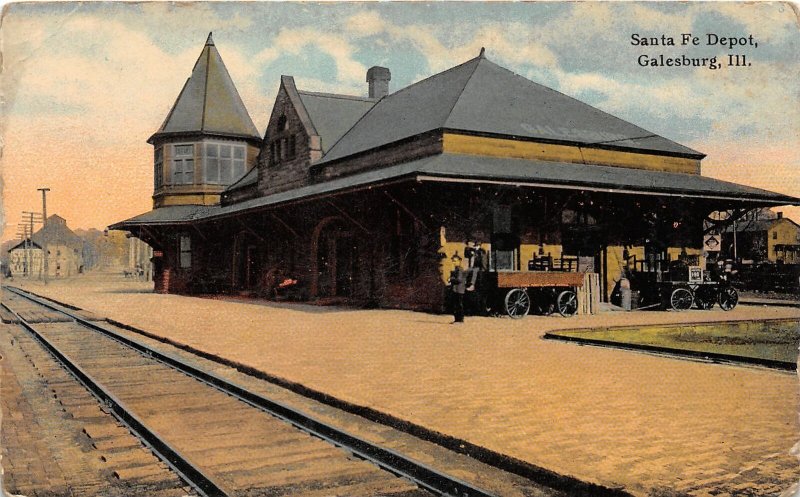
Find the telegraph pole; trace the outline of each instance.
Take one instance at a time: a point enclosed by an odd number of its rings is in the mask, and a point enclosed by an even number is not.
[[[29,216],[29,256],[30,260],[29,271],[29,277],[31,277],[33,273],[33,243],[32,236],[34,232],[34,221],[39,222],[39,219],[34,219],[34,216],[40,216],[40,213],[27,211],[23,211],[23,214]],[[41,276],[41,265],[40,267],[40,278]]]
[[[42,210],[43,254],[44,282],[45,286],[48,280],[49,262],[48,242],[47,235],[47,218],[46,193],[51,190],[45,187],[36,189],[42,192]]]
[[[28,235],[28,226],[23,223],[19,223],[18,228],[18,235],[22,239],[23,255],[23,269],[22,273],[24,277],[28,275],[29,262]]]

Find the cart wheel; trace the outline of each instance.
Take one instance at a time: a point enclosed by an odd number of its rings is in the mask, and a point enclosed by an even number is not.
[[[705,310],[709,310],[713,308],[715,304],[715,293],[709,289],[705,288],[701,288],[694,294],[695,304],[698,309]]]
[[[531,303],[530,298],[524,289],[515,288],[510,290],[505,297],[505,309],[507,314],[512,318],[518,319],[523,317],[529,313]]]
[[[578,306],[576,293],[571,290],[565,290],[559,294],[556,300],[556,306],[560,314],[565,317],[570,317],[576,314]]]
[[[721,289],[718,297],[718,301],[720,308],[726,311],[732,310],[736,306],[738,302],[738,293],[735,288],[728,286]]]
[[[691,290],[680,287],[673,290],[670,297],[670,303],[672,308],[677,311],[686,310],[690,309],[693,303],[693,296]]]

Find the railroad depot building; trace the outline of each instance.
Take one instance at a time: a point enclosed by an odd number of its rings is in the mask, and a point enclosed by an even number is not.
[[[701,176],[702,154],[523,77],[489,60],[484,54],[390,94],[390,69],[375,66],[367,72],[368,96],[337,95],[298,89],[292,77],[283,75],[264,137],[259,136],[210,36],[190,76],[161,127],[148,141],[154,145],[154,210],[110,226],[130,232],[153,247],[155,290],[163,292],[251,292],[273,298],[288,293],[297,299],[434,310],[442,310],[453,252],[462,253],[467,240],[479,240],[488,253],[489,271],[567,270],[599,273],[601,299],[606,300],[625,266],[656,264],[681,256],[702,260],[703,220],[713,211],[797,203],[799,199]],[[278,287],[286,279],[298,282],[286,291]]]

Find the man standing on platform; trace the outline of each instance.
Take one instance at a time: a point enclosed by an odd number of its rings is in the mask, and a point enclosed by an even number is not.
[[[462,259],[456,251],[451,259],[455,267],[451,273],[449,281],[453,299],[452,300],[454,319],[452,324],[464,322],[464,296],[466,289],[467,273],[462,265]]]
[[[487,315],[487,301],[485,285],[485,272],[488,268],[488,259],[486,250],[481,247],[481,241],[475,241],[473,247],[472,256],[469,267],[470,274],[468,279],[471,283],[472,289],[472,298],[475,313],[479,315]]]

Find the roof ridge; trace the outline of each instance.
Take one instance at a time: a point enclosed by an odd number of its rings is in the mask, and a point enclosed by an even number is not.
[[[429,80],[440,76],[456,70],[470,63],[475,61],[479,61],[482,57],[480,55],[462,63],[452,67],[440,72],[434,74],[400,89],[389,96],[393,96],[402,93],[418,85]]]
[[[318,92],[306,90],[298,90],[296,91],[300,94],[304,94],[314,96],[334,98],[363,101],[366,102],[377,102],[379,99],[372,98],[368,97],[364,97],[352,95],[341,94],[322,92]]]
[[[301,97],[295,83],[293,76],[287,75],[281,75],[281,84],[295,109],[304,127],[309,135],[319,136],[316,126]],[[273,105],[273,114],[277,108]],[[295,101],[295,94],[297,97],[298,102]]]
[[[452,115],[453,111],[460,101],[467,86],[472,79],[478,67],[483,60],[487,60],[484,54],[484,49],[482,46],[479,56],[471,60],[477,60],[477,62],[473,68],[468,78],[466,78],[465,82],[462,88],[458,93],[458,96],[453,103],[453,104],[448,112],[443,124],[443,127],[446,128],[451,115]]]
[[[625,138],[629,140],[634,140],[646,138],[657,137],[661,138],[677,145],[684,146],[672,140],[650,130],[644,128],[627,120],[614,115],[584,101],[555,89],[527,78],[511,70],[489,60],[489,62],[497,67],[510,73],[515,76],[544,89],[544,90],[556,93],[564,97],[589,107],[604,115],[627,124],[635,127],[648,133],[646,136]],[[588,143],[584,145],[589,145],[602,144],[607,143],[604,141]],[[689,147],[685,147],[693,151],[703,155],[705,158],[705,155]]]
[[[327,151],[320,159],[318,163],[324,162],[328,154],[335,149],[337,144],[347,137],[354,128],[377,108],[380,106],[381,102],[388,98],[393,98],[411,88],[431,79],[459,69],[473,61],[480,60],[483,54],[480,55],[453,67],[430,76],[405,87],[395,92],[378,99],[374,105],[366,112],[334,143],[329,147]],[[474,73],[474,69],[467,80],[468,82]],[[446,124],[447,119],[444,120]]]
[[[218,50],[215,45],[212,45],[217,53],[220,63],[221,67],[231,84],[234,95],[238,100],[247,118],[255,131],[255,136],[260,138],[260,134],[253,121],[245,104],[238,91],[238,88],[232,78]],[[208,79],[209,69],[211,68],[207,68],[207,74],[206,78]]]
[[[210,62],[211,50],[207,47],[214,46],[213,43],[209,46],[208,41],[204,48],[203,52],[205,52],[206,58],[206,65],[204,85],[203,104],[201,118],[200,131],[205,131],[206,110],[208,99],[208,84],[210,69]],[[209,40],[211,36],[209,33]],[[202,52],[201,55],[202,58]]]

